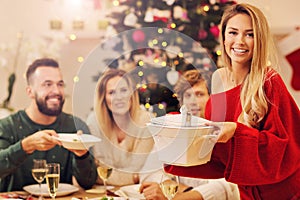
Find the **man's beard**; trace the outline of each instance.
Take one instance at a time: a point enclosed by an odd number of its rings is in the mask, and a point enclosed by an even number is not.
[[[64,103],[64,100],[62,96],[59,96],[60,100],[60,102],[59,106],[54,108],[49,108],[47,105],[47,101],[46,103],[48,96],[44,99],[40,98],[39,99],[36,95],[36,103],[39,111],[44,114],[48,116],[57,116],[62,112],[62,108]]]

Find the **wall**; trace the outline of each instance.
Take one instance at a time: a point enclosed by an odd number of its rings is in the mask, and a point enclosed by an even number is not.
[[[73,79],[76,75],[82,63],[77,60],[80,56],[84,58],[99,43],[104,31],[99,29],[97,25],[99,19],[103,19],[106,0],[102,0],[102,9],[94,9],[93,0],[28,0],[24,1],[14,0],[0,0],[0,14],[1,12],[0,24],[1,28],[0,37],[0,103],[7,97],[8,77],[15,65],[17,78],[14,86],[13,95],[9,105],[16,110],[25,108],[29,103],[29,99],[26,94],[25,90],[26,84],[24,77],[25,70],[34,58],[45,56],[53,57],[57,59],[61,65],[66,83],[66,101],[64,110],[68,112],[72,112],[72,93],[74,84]],[[63,25],[61,30],[51,30],[49,21],[55,19],[59,19],[63,21]],[[74,30],[71,23],[76,19],[81,19],[85,20],[85,26],[83,30]],[[75,34],[78,38],[73,41],[69,39],[69,34]],[[15,56],[18,49],[19,40],[22,46],[19,49],[19,57]],[[19,38],[20,33],[22,35],[21,40]]]
[[[45,55],[56,55],[62,67],[64,76],[67,84],[66,91],[67,97],[64,111],[73,112],[72,104],[73,80],[80,68],[81,63],[76,59],[80,56],[85,57],[99,44],[104,33],[97,28],[97,21],[103,18],[105,12],[104,9],[94,9],[92,0],[28,0],[24,1],[16,0],[0,0],[0,12],[2,17],[0,19],[0,25],[4,31],[1,31],[0,36],[0,102],[7,96],[7,79],[15,60],[15,54],[17,42],[17,34],[22,32],[23,36],[22,50],[17,63],[17,79],[11,102],[11,106],[17,110],[27,107],[29,100],[25,92],[26,83],[23,77],[25,70],[29,63],[30,58],[33,58],[37,51],[43,49]],[[294,30],[295,26],[299,26],[300,13],[298,9],[300,6],[300,2],[297,0],[282,1],[278,0],[241,0],[238,2],[245,2],[253,4],[261,8],[265,13],[270,23],[273,33],[281,36],[289,33]],[[300,91],[293,90],[290,86],[290,82],[292,70],[282,55],[282,68],[281,73],[290,91],[300,106]],[[49,21],[52,19],[62,19],[64,23],[61,31],[54,31],[49,29]],[[86,21],[84,30],[76,31],[72,29],[72,21],[79,18]],[[80,117],[85,118],[87,113],[84,110],[88,109],[87,103],[83,102],[83,111],[80,111]],[[79,38],[74,41],[70,41],[68,37],[70,33],[75,33]],[[1,58],[3,56],[8,57],[6,65]],[[101,1],[103,5],[105,8],[105,1]]]
[[[300,26],[300,21],[298,20],[300,16],[299,10],[300,2],[297,0],[290,0],[286,1],[278,0],[236,0],[240,3],[247,3],[252,4],[256,6],[262,10],[266,16],[269,22],[271,28],[274,33],[279,34],[284,34],[293,31],[296,26]]]
[[[299,11],[300,1],[296,0],[283,1],[275,0],[238,0],[238,2],[242,2],[252,4],[256,6],[262,10],[266,16],[269,22],[270,27],[275,36],[277,42],[277,46],[280,41],[285,39],[285,37],[292,33],[296,31],[296,27],[300,27],[300,13]],[[280,47],[278,45],[279,49],[279,61],[281,65],[280,73],[282,77],[285,82],[288,89],[296,101],[299,108],[300,104],[300,90],[294,90],[291,86],[291,79],[293,71],[292,68],[280,51]],[[298,40],[294,42],[299,42]],[[300,42],[299,47],[300,49]]]

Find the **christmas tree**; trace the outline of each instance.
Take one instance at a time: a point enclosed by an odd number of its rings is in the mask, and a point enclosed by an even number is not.
[[[122,9],[117,9],[108,16],[113,19],[114,19],[112,25],[117,32],[120,32],[134,28],[145,27],[154,27],[169,28],[180,32],[192,38],[196,41],[200,42],[203,47],[207,49],[215,61],[217,61],[217,57],[216,48],[219,44],[219,28],[218,26],[225,8],[229,5],[235,4],[235,1],[227,0],[114,0],[114,5],[117,7],[122,7]]]
[[[107,41],[106,45],[113,48],[123,54],[117,61],[108,62],[111,67],[118,67],[130,72],[135,78],[137,86],[139,90],[141,102],[147,109],[152,109],[158,116],[173,111],[178,111],[178,102],[175,95],[172,91],[173,87],[181,73],[188,69],[195,68],[201,70],[210,84],[210,76],[215,69],[218,58],[217,47],[219,44],[219,25],[223,12],[226,7],[235,3],[234,1],[224,0],[112,0],[113,8],[108,16],[109,20],[109,25],[106,31],[106,37],[110,37],[117,33],[127,32],[117,39]],[[126,51],[131,53],[124,53],[124,49]]]

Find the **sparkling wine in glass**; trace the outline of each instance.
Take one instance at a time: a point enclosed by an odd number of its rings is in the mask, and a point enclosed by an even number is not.
[[[100,178],[102,179],[104,187],[105,192],[105,196],[107,196],[107,181],[111,174],[113,169],[111,169],[113,168],[102,163],[99,163],[97,168],[97,172]]]
[[[42,159],[33,159],[32,175],[34,179],[38,182],[39,186],[39,198],[37,199],[41,200],[43,199],[42,195],[41,184],[44,180],[47,172],[46,163],[47,165],[46,160]]]
[[[175,176],[171,174],[165,173],[164,174],[161,181],[160,186],[165,197],[169,200],[173,199],[176,194],[178,190],[179,185],[178,176]]]
[[[46,179],[48,190],[50,196],[53,200],[55,199],[58,188],[60,177],[60,164],[58,163],[51,163],[47,164],[47,172]]]

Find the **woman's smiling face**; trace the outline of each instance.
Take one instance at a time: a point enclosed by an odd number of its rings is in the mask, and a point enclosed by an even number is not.
[[[107,104],[108,108],[113,112],[111,113],[122,115],[127,113],[128,112],[131,105],[130,100],[131,94],[132,96],[132,91],[129,87],[125,79],[119,76],[118,76],[111,78],[107,83],[106,88],[106,92],[105,97]]]
[[[225,38],[224,43],[226,52],[231,59],[231,64],[235,65],[236,64],[241,65],[245,65],[250,66],[251,60],[253,56],[254,42],[253,26],[251,20],[250,16],[249,16],[245,14],[237,14],[228,20],[225,31]]]

